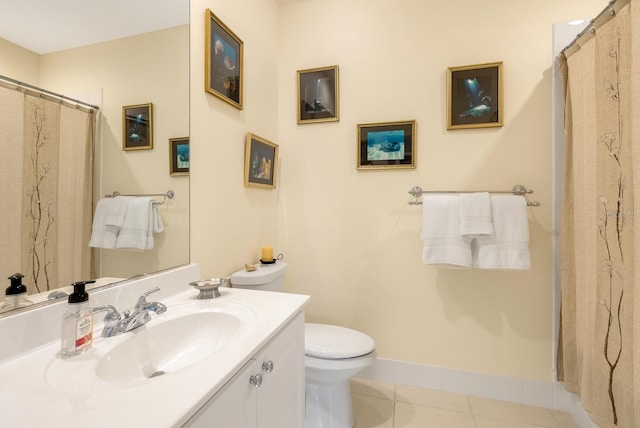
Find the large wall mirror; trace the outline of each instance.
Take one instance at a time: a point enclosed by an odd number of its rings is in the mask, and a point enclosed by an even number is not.
[[[32,232],[13,227],[0,242],[0,254],[7,255],[0,264],[0,307],[9,283],[8,277],[19,272],[23,274],[29,301],[42,304],[67,291],[71,282],[92,279],[99,286],[189,263],[189,198],[188,153],[176,153],[171,141],[189,142],[189,0],[139,0],[135,2],[116,0],[81,5],[72,0],[26,0],[4,5],[0,21],[0,75],[28,85],[98,106],[91,160],[93,173],[84,180],[90,196],[87,202],[91,225],[98,201],[115,192],[140,198],[153,195],[164,229],[153,234],[153,247],[144,249],[95,247],[91,249],[88,261],[92,277],[43,280],[42,273],[35,288],[32,277],[18,258],[31,257],[21,242]],[[151,140],[135,151],[123,144],[128,126],[125,106],[148,105],[150,116],[142,118],[150,129]],[[0,120],[0,135],[4,147],[11,146],[10,152],[22,156],[22,136],[16,136],[10,128],[23,129],[17,134],[28,132],[12,118]],[[36,263],[78,264],[81,259],[73,244],[60,243],[55,256],[43,255]],[[27,91],[7,84],[0,87],[0,109],[7,111],[26,109],[27,100],[12,109],[5,100]],[[22,192],[18,175],[12,175],[13,182],[0,185],[0,200],[10,201]],[[65,213],[49,223],[65,222],[74,224]],[[176,174],[172,156],[178,155],[182,173]],[[61,161],[80,162],[73,155],[60,155]],[[63,205],[76,196],[70,191],[58,204]],[[73,128],[59,135],[77,134],[77,128]],[[22,207],[17,217],[27,215]],[[81,247],[89,247],[89,242],[82,242]],[[26,158],[16,163],[32,162]],[[173,198],[164,197],[171,190]]]

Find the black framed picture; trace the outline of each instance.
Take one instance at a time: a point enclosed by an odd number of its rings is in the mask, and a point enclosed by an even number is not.
[[[497,127],[503,126],[503,96],[502,73],[502,62],[448,68],[447,79],[447,130],[459,129]]]
[[[298,115],[297,124],[337,121],[339,120],[339,90],[338,65],[326,67],[302,70],[297,71],[297,84],[298,104],[297,109]]]
[[[123,117],[122,121],[123,125],[123,151],[133,150],[153,149],[153,111],[151,103],[137,105],[123,106]]]
[[[357,159],[357,169],[361,170],[368,169],[385,169],[416,168],[416,121],[407,121],[363,124],[358,124]]]
[[[182,137],[180,138],[173,138],[169,140],[170,171],[170,175],[174,176],[185,175],[189,174],[190,159],[189,142],[189,137]]]
[[[248,132],[246,139],[245,160],[245,178],[244,182],[245,186],[254,186],[275,189],[276,185],[275,176],[276,178],[278,163],[278,145],[270,141]]]
[[[207,8],[206,13],[206,37],[205,44],[206,48],[205,71],[205,91],[223,100],[239,109],[243,108],[243,41]]]

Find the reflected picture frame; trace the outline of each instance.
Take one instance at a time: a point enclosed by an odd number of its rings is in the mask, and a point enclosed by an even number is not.
[[[246,139],[245,156],[245,163],[244,186],[248,186],[276,189],[276,179],[278,171],[278,162],[279,146],[276,144],[264,138],[258,136],[252,133],[247,133]]]
[[[213,13],[210,9],[206,9],[205,42],[205,91],[210,94],[226,102],[240,110],[243,110],[243,65],[244,45],[242,40]]]
[[[503,62],[498,62],[447,68],[447,130],[498,127],[502,127],[504,114],[503,101]]]
[[[124,151],[137,150],[153,149],[153,108],[152,103],[141,104],[122,106],[122,128],[123,136],[122,147]]]
[[[398,169],[416,169],[417,141],[417,128],[415,120],[404,121],[358,124],[357,129],[357,170]]]
[[[339,68],[337,64],[332,66],[300,70],[297,71],[297,123],[302,124],[339,121],[339,112],[340,108],[339,95]]]
[[[189,175],[190,159],[189,137],[182,137],[178,138],[173,138],[169,139],[169,154],[170,176],[180,176]]]

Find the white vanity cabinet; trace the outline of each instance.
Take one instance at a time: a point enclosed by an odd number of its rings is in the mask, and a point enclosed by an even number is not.
[[[299,428],[304,426],[304,392],[305,388],[304,369],[304,314],[300,311],[268,344],[259,351],[201,408],[187,422],[183,427],[194,428]]]

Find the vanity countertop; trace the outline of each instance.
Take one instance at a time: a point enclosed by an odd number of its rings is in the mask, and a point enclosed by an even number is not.
[[[129,426],[179,427],[198,409],[290,320],[303,309],[310,297],[301,295],[228,288],[219,288],[223,296],[209,300],[196,300],[197,291],[188,288],[160,301],[169,307],[165,314],[157,315],[158,319],[171,313],[172,307],[189,302],[202,306],[219,304],[240,305],[251,309],[255,315],[250,326],[232,342],[222,349],[200,361],[186,367],[153,378],[122,382],[98,378],[95,371],[98,362],[110,350],[134,331],[110,338],[95,337],[92,348],[81,355],[64,360],[56,356],[60,346],[59,340],[51,341],[39,347],[4,361],[0,366],[0,411],[2,426],[13,427],[98,427]],[[157,319],[153,319],[146,325],[151,327]],[[96,328],[93,335],[99,336],[100,330]],[[101,318],[98,313],[96,323]]]

